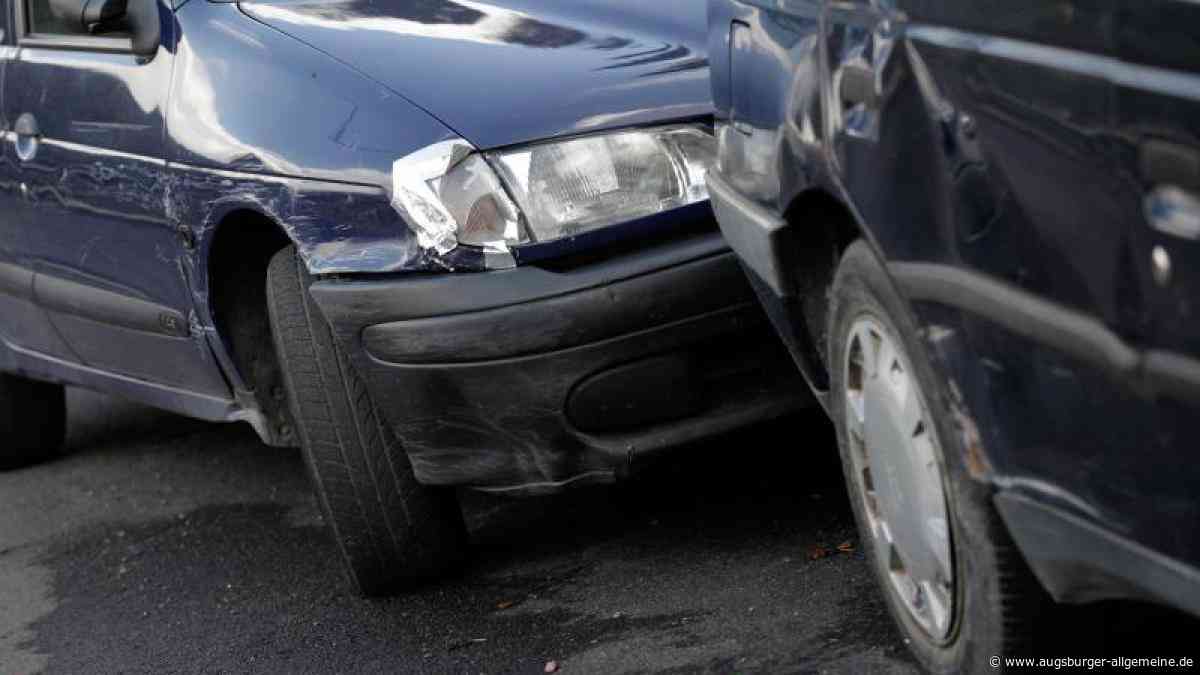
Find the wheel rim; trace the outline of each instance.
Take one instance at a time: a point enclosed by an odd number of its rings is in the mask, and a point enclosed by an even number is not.
[[[951,559],[947,507],[938,458],[937,438],[917,380],[899,342],[872,316],[862,316],[855,321],[847,339],[845,370],[846,428],[854,469],[876,555],[894,595],[916,623],[933,638],[945,638],[951,626],[955,578]]]

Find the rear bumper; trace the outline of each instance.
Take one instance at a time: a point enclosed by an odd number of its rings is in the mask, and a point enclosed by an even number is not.
[[[465,485],[497,491],[546,492],[574,483],[610,481],[629,469],[634,457],[793,410],[804,402],[797,377],[762,314],[736,260],[716,234],[706,234],[567,270],[530,266],[498,272],[410,277],[379,281],[317,281],[310,290],[368,383],[375,401],[405,445],[419,480],[428,484]]]

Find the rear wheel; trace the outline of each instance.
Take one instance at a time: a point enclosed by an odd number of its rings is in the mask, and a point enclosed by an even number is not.
[[[970,478],[964,463],[963,433],[953,425],[948,399],[933,372],[904,305],[872,251],[861,240],[848,247],[835,276],[829,334],[831,387],[830,408],[837,430],[843,465],[859,530],[891,612],[913,652],[934,673],[995,672],[991,658],[1026,654],[1045,598],[993,508],[990,487]]]
[[[268,302],[272,331],[281,363],[290,404],[309,471],[325,515],[335,537],[346,570],[354,587],[363,595],[381,595],[401,590],[428,578],[443,574],[463,557],[467,544],[466,529],[453,489],[424,486],[416,481],[408,458],[374,406],[362,379],[357,375],[308,292],[310,280],[292,246],[276,254],[268,267]]]
[[[64,441],[66,422],[65,390],[62,385],[40,382],[8,374],[0,374],[0,440],[0,470],[10,470],[30,465],[50,458],[60,453]]]

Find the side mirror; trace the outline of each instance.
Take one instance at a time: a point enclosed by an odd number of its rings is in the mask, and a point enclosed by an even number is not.
[[[152,58],[157,52],[161,42],[162,26],[160,11],[159,0],[127,0],[126,13],[127,21],[131,31],[132,50],[134,54],[147,58]],[[102,2],[115,0],[89,0],[92,2]],[[116,0],[124,3],[126,0]]]
[[[117,30],[129,31],[132,51],[139,56],[150,57],[157,53],[161,37],[161,28],[158,0],[50,0],[51,13],[59,20],[78,27],[80,33],[91,34]]]

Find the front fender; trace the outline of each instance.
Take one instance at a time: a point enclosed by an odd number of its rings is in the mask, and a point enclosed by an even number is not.
[[[188,3],[177,14],[176,68],[167,110],[168,217],[203,255],[218,225],[232,212],[244,208],[272,218],[295,243],[311,274],[376,273],[426,269],[435,264],[417,245],[414,235],[388,203],[392,161],[432,143],[453,137],[454,133],[423,110],[336,60],[242,14],[234,4]]]

